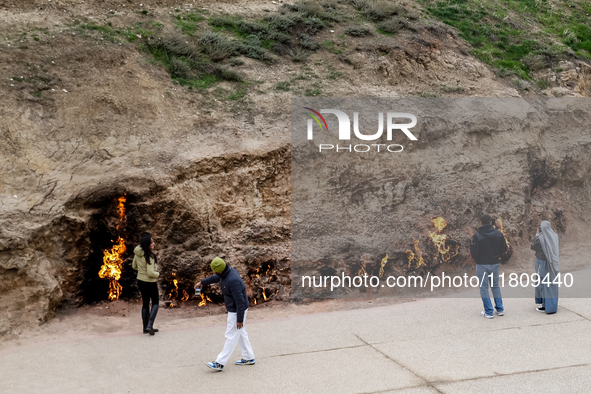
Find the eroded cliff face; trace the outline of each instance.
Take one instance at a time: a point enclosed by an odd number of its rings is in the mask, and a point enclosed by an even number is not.
[[[62,303],[77,305],[106,298],[108,281],[97,278],[104,250],[110,248],[120,235],[126,239],[127,252],[122,274],[123,298],[135,296],[137,291],[131,265],[132,252],[144,230],[152,233],[158,245],[161,293],[166,293],[175,270],[180,284],[187,290],[200,277],[209,274],[208,261],[219,255],[236,267],[248,282],[250,297],[263,298],[262,289],[280,299],[289,293],[290,156],[287,114],[279,113],[286,100],[278,100],[260,110],[246,112],[239,117],[222,103],[213,102],[205,109],[200,96],[174,85],[165,71],[150,64],[138,53],[120,48],[88,48],[65,45],[61,50],[63,63],[51,71],[55,79],[49,83],[64,86],[37,99],[24,88],[10,90],[0,100],[1,125],[0,162],[0,332],[4,334],[47,320]],[[22,60],[4,52],[8,65],[38,65],[43,57],[31,52]],[[118,231],[117,199],[127,193],[126,220]],[[255,271],[264,267],[267,276]]]
[[[242,92],[234,82],[222,81],[207,88],[191,90],[172,81],[170,72],[145,55],[135,42],[102,39],[102,33],[72,23],[124,30],[142,23],[163,24],[158,36],[178,35],[180,29],[171,13],[180,5],[171,0],[146,0],[142,7],[127,0],[92,2],[73,0],[0,2],[0,31],[8,39],[0,54],[2,81],[0,139],[0,336],[47,320],[61,304],[77,305],[106,298],[108,282],[97,278],[103,254],[122,235],[126,246],[122,276],[123,298],[136,296],[134,273],[130,267],[132,251],[143,231],[150,231],[157,242],[162,296],[169,292],[174,271],[183,290],[208,273],[208,261],[219,254],[244,276],[252,300],[271,296],[283,300],[290,292],[290,99],[302,95],[397,97],[439,94],[449,95],[516,96],[520,93],[469,54],[467,45],[449,28],[436,23],[395,37],[349,38],[338,47],[312,54],[305,65],[283,58],[270,65],[244,56],[238,70],[249,86]],[[554,215],[565,231],[589,209],[589,144],[585,133],[579,136],[529,131],[524,135],[498,136],[495,130],[479,126],[466,133],[431,124],[415,148],[413,165],[400,166],[379,191],[362,183],[347,201],[360,209],[370,200],[386,206],[385,214],[401,220],[394,233],[398,264],[403,265],[411,238],[420,237],[431,225],[429,214],[446,214],[454,240],[467,241],[477,211],[503,206],[509,212],[506,223],[511,236],[526,240],[523,231],[540,218]],[[228,12],[251,20],[280,7],[263,1],[202,1],[199,5],[211,15]],[[555,76],[561,90],[556,95],[588,95],[588,65],[571,63]],[[336,40],[346,26],[318,32],[317,42]],[[127,196],[125,221],[118,221],[117,198]],[[336,185],[358,183],[355,171],[343,175]],[[500,162],[500,170],[486,166],[492,159]],[[481,179],[503,179],[483,184]],[[182,15],[196,10],[192,4]]]
[[[128,251],[124,256],[123,273],[120,282],[123,287],[122,298],[137,297],[134,272],[131,268],[132,251],[144,230],[152,233],[157,245],[158,265],[161,276],[161,293],[167,292],[174,271],[179,282],[179,289],[191,289],[196,280],[210,274],[209,262],[218,255],[236,268],[247,281],[249,296],[253,299],[263,299],[262,290],[265,286],[266,295],[281,299],[289,295],[290,186],[289,179],[289,147],[284,146],[261,154],[237,154],[197,161],[182,170],[178,168],[168,177],[126,177],[123,172],[120,179],[81,185],[68,184],[65,188],[76,187],[78,191],[65,198],[61,209],[38,213],[16,212],[2,220],[2,247],[0,253],[2,321],[2,332],[6,333],[19,326],[46,320],[63,301],[74,305],[105,299],[108,293],[107,281],[98,278],[104,249],[109,249],[118,236],[125,238]],[[116,209],[118,196],[127,197],[125,218],[121,223]]]

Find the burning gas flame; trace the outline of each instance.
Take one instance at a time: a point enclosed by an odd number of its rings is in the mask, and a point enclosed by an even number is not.
[[[451,247],[445,245],[447,239],[447,235],[440,232],[448,225],[442,217],[438,217],[432,220],[434,225],[437,229],[438,233],[429,231],[429,236],[431,240],[437,249],[440,255],[442,261],[446,262],[448,261],[459,253],[459,245],[455,245],[455,250],[450,251]]]
[[[258,285],[266,284],[273,281],[273,276],[275,276],[277,271],[272,268],[271,264],[266,263],[266,269],[264,266],[260,268],[254,268],[254,271],[249,275],[253,283],[251,287],[258,287]],[[271,291],[270,291],[263,286],[260,287],[262,288],[263,302],[268,301],[272,295]],[[254,305],[257,305],[257,300],[255,297],[253,300]],[[258,283],[254,284],[255,280]],[[266,293],[269,292],[269,294]]]
[[[358,272],[358,276],[364,277],[362,276],[367,275],[365,268],[366,268],[366,263],[364,259],[362,257],[362,263],[360,268]]]
[[[174,271],[172,274],[173,278],[170,283],[174,286],[168,295],[169,300],[174,301],[175,299],[176,301],[179,296],[179,289],[178,285],[179,281],[176,277],[176,273]],[[189,299],[189,295],[186,290],[182,289],[182,294],[181,301],[186,301]],[[174,303],[172,302],[169,304],[172,309],[174,307]]]
[[[205,306],[207,303],[208,300],[211,304],[212,302],[212,300],[207,296],[203,294],[201,294],[201,300],[198,305],[200,307]]]
[[[382,259],[381,264],[379,274],[380,279],[383,275],[384,271],[384,267],[386,264],[388,259],[388,255],[387,255]]]
[[[432,221],[434,225],[438,230],[440,233],[447,225],[447,224],[445,220],[441,217],[436,217],[438,218],[432,219]]]
[[[122,287],[118,282],[121,276],[121,269],[123,262],[121,255],[127,250],[123,238],[119,237],[117,243],[113,246],[111,250],[104,250],[103,264],[99,272],[99,276],[100,278],[109,280],[109,300],[117,300],[121,293]]]
[[[126,194],[124,194],[124,196],[119,197],[118,202],[119,200],[119,203],[117,207],[117,211],[119,215],[120,224],[115,228],[118,229],[119,229],[121,223],[125,217],[125,207],[124,203],[126,202]]]
[[[174,287],[168,295],[170,301],[175,300],[178,296],[178,280],[175,278],[173,278],[172,283],[174,286]],[[171,307],[173,307],[173,303],[170,303]],[[173,272],[173,277],[176,276],[175,272],[174,274]]]
[[[414,252],[410,250],[404,251],[407,255],[408,259],[408,268],[412,267],[411,266],[412,261],[415,260],[416,264],[415,268],[418,268],[422,266],[422,265],[426,265],[423,259],[421,249],[420,251],[419,244],[418,246],[419,242],[418,240],[413,240],[414,248],[415,252]]]
[[[108,250],[103,251],[103,264],[99,272],[99,278],[109,280],[109,300],[113,301],[118,299],[123,289],[119,283],[119,279],[121,279],[121,267],[123,264],[123,260],[121,257],[127,249],[125,246],[125,241],[122,237],[117,237],[117,244],[113,245],[110,251]],[[117,226],[117,231],[125,218],[125,202],[127,201],[125,197],[128,194],[125,194],[119,198],[119,205],[117,205],[117,211],[119,214],[119,223]]]
[[[510,244],[507,238],[506,231],[503,226],[502,217],[501,219],[501,214],[499,214],[499,218],[496,221],[496,225],[495,227],[502,233],[504,237],[508,248],[510,248]]]
[[[102,279],[109,279],[109,300],[113,301],[118,299],[122,291],[122,287],[118,282],[121,276],[121,270],[123,262],[121,256],[126,251],[125,240],[119,236],[116,244],[109,250],[104,250],[103,263],[98,275]],[[118,198],[119,203],[117,209],[119,216],[119,223],[116,228],[119,229],[125,217],[125,206],[126,198],[125,195]]]

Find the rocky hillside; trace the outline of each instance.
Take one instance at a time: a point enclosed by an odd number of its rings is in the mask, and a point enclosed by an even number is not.
[[[440,13],[438,3],[374,1],[283,2],[279,1],[161,1],[0,0],[1,126],[0,135],[0,335],[46,320],[60,304],[76,305],[106,298],[106,282],[96,278],[103,254],[121,235],[127,247],[122,279],[123,298],[135,296],[130,251],[143,231],[151,231],[157,241],[163,293],[169,292],[173,271],[185,290],[208,271],[206,262],[217,254],[225,258],[247,278],[251,299],[286,298],[290,291],[290,98],[297,96],[453,97],[457,96],[588,95],[590,71],[582,48],[573,45],[585,42],[576,29],[571,50],[554,56],[542,67],[526,73],[484,57],[462,28]],[[125,220],[118,221],[117,198],[127,196]],[[535,162],[546,163],[543,154]]]

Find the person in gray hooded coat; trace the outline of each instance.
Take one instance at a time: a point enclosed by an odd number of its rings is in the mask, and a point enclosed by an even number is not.
[[[530,248],[536,252],[535,268],[539,278],[539,282],[535,289],[535,300],[536,304],[541,304],[541,306],[536,308],[538,311],[550,314],[557,312],[559,287],[558,283],[554,283],[559,272],[559,243],[558,236],[553,230],[549,221],[544,219],[538,229]]]

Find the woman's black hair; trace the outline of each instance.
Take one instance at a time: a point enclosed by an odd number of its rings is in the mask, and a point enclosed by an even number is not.
[[[156,255],[152,252],[151,247],[152,239],[152,235],[148,233],[143,233],[140,240],[140,247],[143,249],[144,253],[144,257],[146,261],[147,264],[151,264],[151,259],[152,257],[156,263]]]

